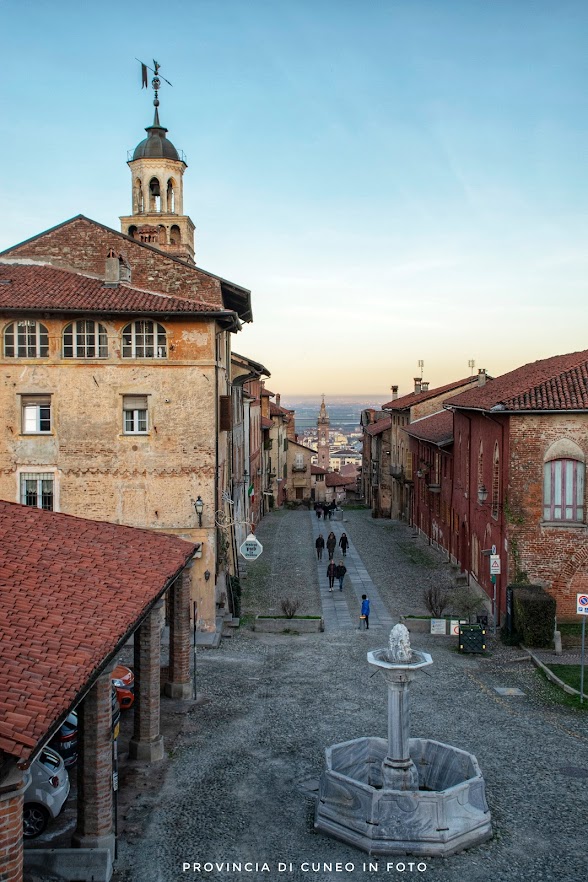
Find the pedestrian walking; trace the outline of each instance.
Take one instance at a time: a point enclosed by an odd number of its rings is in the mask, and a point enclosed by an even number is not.
[[[333,590],[334,582],[336,575],[337,566],[333,560],[330,560],[327,570],[327,574],[329,581],[329,591],[332,592]]]
[[[322,535],[320,533],[315,542],[317,557],[318,561],[322,560],[322,556],[325,545],[325,541]]]
[[[325,519],[327,516],[330,521],[331,519],[332,513],[332,509],[329,507],[328,506],[325,512]]]
[[[345,575],[347,571],[345,566],[341,560],[336,567],[336,577],[339,582],[339,590],[342,591],[343,589],[343,583]]]
[[[328,553],[329,560],[333,560],[334,553],[336,546],[336,538],[334,533],[330,531],[326,542],[326,546]]]
[[[362,594],[362,601],[360,619],[360,623],[359,627],[362,628],[369,629],[370,602],[366,594]]]
[[[342,533],[342,534],[339,541],[339,545],[341,548],[343,556],[346,556],[346,551],[349,544],[349,541],[346,535],[346,533]]]
[[[320,520],[322,514],[322,510],[320,506],[318,504],[316,505],[315,506],[315,510],[317,518],[318,519]]]

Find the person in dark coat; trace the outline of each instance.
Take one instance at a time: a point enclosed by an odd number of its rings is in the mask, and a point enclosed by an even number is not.
[[[342,534],[339,541],[339,545],[341,548],[343,556],[346,556],[346,551],[349,544],[349,541],[346,535],[346,533],[342,533]]]
[[[347,571],[345,566],[341,560],[336,567],[336,577],[339,582],[339,590],[342,591],[343,589],[343,583],[345,575]]]
[[[315,506],[315,510],[317,518],[318,519],[320,520],[322,513],[322,509],[317,503]]]
[[[318,561],[322,560],[322,556],[325,545],[325,541],[322,535],[320,533],[315,542],[317,557]]]
[[[327,569],[327,574],[329,582],[329,591],[332,592],[333,590],[334,582],[336,575],[337,567],[334,561],[331,559]]]
[[[328,552],[329,560],[332,560],[334,555],[334,551],[336,547],[336,538],[334,533],[330,532],[327,539],[326,543],[326,547]]]

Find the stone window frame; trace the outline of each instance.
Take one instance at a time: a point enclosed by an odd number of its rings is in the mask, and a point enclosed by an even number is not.
[[[34,319],[21,319],[9,323],[5,326],[3,334],[3,345],[4,357],[11,358],[44,358],[49,356],[49,334],[46,326]]]
[[[45,467],[24,466],[17,470],[17,499],[21,504],[49,511],[59,511],[59,503],[58,484],[56,471]],[[27,482],[36,484],[34,495],[31,489],[27,490]],[[42,486],[50,483],[50,487]],[[36,501],[32,502],[33,496]],[[49,500],[51,505],[47,504]]]
[[[142,358],[165,359],[168,351],[167,340],[167,329],[158,322],[148,319],[136,319],[124,326],[121,333],[121,358]]]
[[[62,330],[62,357],[66,359],[72,358],[77,359],[108,358],[109,352],[107,331],[104,325],[93,319],[78,319],[67,324]],[[87,354],[87,349],[94,347],[94,354]],[[66,338],[71,334],[71,342],[66,343]],[[71,349],[71,354],[66,353],[66,349]],[[88,341],[93,337],[93,342]]]

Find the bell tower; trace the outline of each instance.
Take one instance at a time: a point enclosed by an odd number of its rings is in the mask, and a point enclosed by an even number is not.
[[[161,83],[158,73],[159,65],[156,61],[153,81],[155,113],[152,125],[146,128],[147,137],[138,144],[128,162],[132,178],[132,215],[120,217],[121,231],[125,234],[152,245],[173,256],[194,265],[194,225],[189,216],[183,214],[183,175],[187,165],[184,158],[167,138],[167,129],[160,124],[158,111],[159,105],[158,93]]]
[[[329,434],[330,420],[325,405],[324,396],[323,394],[318,420],[317,418],[318,440],[317,465],[327,471],[329,471],[330,463],[330,455]]]

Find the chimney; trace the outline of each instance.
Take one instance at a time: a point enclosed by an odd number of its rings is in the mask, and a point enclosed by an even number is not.
[[[486,383],[487,378],[486,373],[486,369],[483,368],[478,370],[478,386],[484,386]]]
[[[421,381],[421,392],[425,392],[429,391],[429,381]]]
[[[117,286],[121,281],[126,282],[130,282],[131,276],[131,269],[129,264],[121,255],[117,255],[113,249],[110,249],[105,262],[105,284],[110,287]]]
[[[414,392],[415,394],[419,394],[421,392],[421,388],[422,380],[420,377],[416,377],[415,379],[414,377]]]
[[[392,385],[391,388],[392,396],[392,400],[396,400],[398,397],[398,385]]]
[[[276,405],[279,407],[280,407],[280,401],[281,397],[280,393],[277,393],[275,396]]]

